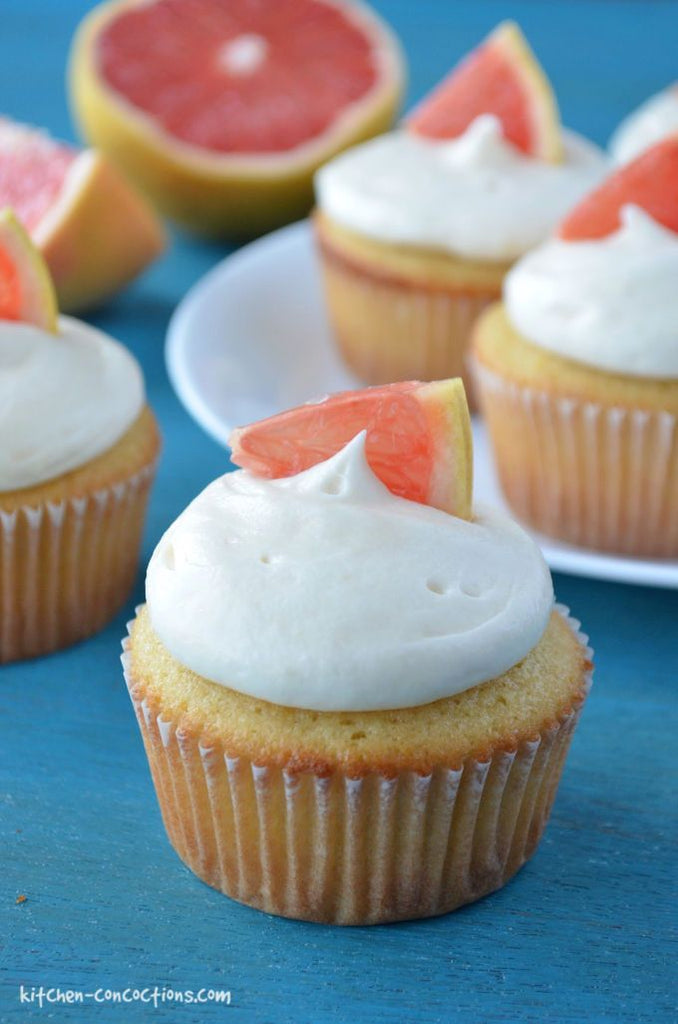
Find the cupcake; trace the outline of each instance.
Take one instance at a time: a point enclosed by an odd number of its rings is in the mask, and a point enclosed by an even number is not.
[[[332,398],[242,430],[234,439],[234,458],[258,468],[237,470],[211,483],[178,518],[158,544],[147,572],[147,604],[139,609],[124,643],[123,663],[168,835],[180,858],[204,881],[244,904],[287,917],[338,924],[368,924],[442,914],[502,887],[534,852],[546,823],[570,741],[590,683],[590,653],[576,623],[554,606],[550,576],[536,545],[511,520],[487,508],[470,510],[469,420],[459,381],[415,386],[390,400],[387,387]],[[401,412],[423,410],[431,431],[411,437]],[[438,506],[422,502],[421,480],[442,476],[449,486],[435,489]],[[425,454],[396,467],[410,445]],[[362,422],[364,426],[346,445],[343,437]]]
[[[0,431],[4,440],[0,449],[0,663],[44,654],[84,638],[101,628],[117,611],[127,597],[135,576],[145,510],[159,449],[159,439],[154,417],[146,404],[140,367],[125,348],[99,331],[71,317],[57,318],[51,283],[41,258],[11,214],[0,215]]]
[[[378,383],[412,378],[429,379],[459,375],[469,384],[464,357],[472,325],[482,309],[500,297],[503,279],[514,261],[545,238],[570,206],[604,175],[605,159],[599,148],[560,127],[557,106],[549,84],[516,25],[504,23],[417,108],[401,128],[350,150],[326,164],[316,175],[317,207],[314,222],[330,319],[339,347],[349,367],[365,382]]]
[[[657,144],[635,161],[621,168],[565,219],[557,235],[520,261],[507,277],[503,304],[496,304],[479,322],[472,347],[476,380],[503,491],[515,515],[541,533],[596,550],[640,556],[669,558],[678,556],[678,216],[678,137]]]
[[[610,140],[610,152],[616,163],[625,163],[637,157],[645,150],[668,136],[678,134],[678,81],[647,100],[621,123]]]

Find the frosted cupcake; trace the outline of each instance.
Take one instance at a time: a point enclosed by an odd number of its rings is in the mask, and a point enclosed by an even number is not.
[[[495,306],[480,320],[472,347],[482,408],[487,420],[502,486],[514,513],[539,531],[576,544],[610,552],[659,557],[678,557],[678,192],[678,138],[658,144],[613,176],[569,215],[556,236],[524,258],[506,278],[504,304]]]
[[[437,439],[436,467],[457,469],[437,492],[456,513],[396,494],[383,483],[411,495],[426,467],[396,474],[396,457],[407,449],[408,430],[388,432],[402,395],[341,396],[247,429],[235,439],[234,458],[259,467],[222,476],[201,493],[161,539],[148,568],[147,602],[131,625],[123,661],[168,835],[178,854],[200,878],[238,901],[284,916],[341,924],[364,924],[441,914],[501,887],[533,853],[546,823],[571,736],[589,685],[589,652],[573,621],[554,607],[550,577],[537,548],[513,522],[487,509],[470,510],[469,421],[459,383],[437,384],[421,405]],[[325,460],[340,438],[336,410],[349,431],[362,419],[366,429]],[[289,472],[296,461],[309,462],[313,448],[317,464],[285,478],[268,479],[263,473]],[[418,403],[422,386],[412,385],[406,401]],[[446,453],[439,428],[448,423]]]
[[[678,135],[678,82],[673,84],[650,98],[621,122],[610,141],[610,149],[613,159],[618,163],[625,163],[639,156],[644,150],[671,135]]]
[[[102,627],[117,611],[127,597],[136,572],[142,526],[159,447],[159,438],[153,415],[146,404],[140,367],[124,347],[90,326],[69,317],[55,319],[56,309],[47,272],[18,223],[6,214],[0,215],[0,431],[3,439],[0,449],[0,662],[36,656],[83,639]],[[38,323],[20,322],[14,315],[32,316]]]
[[[345,360],[360,378],[371,383],[414,378],[431,379],[466,374],[465,355],[471,327],[481,310],[500,296],[503,278],[515,259],[545,239],[561,217],[604,174],[605,158],[593,144],[560,127],[556,103],[549,83],[515,24],[504,23],[417,108],[401,129],[354,148],[326,164],[316,176],[317,211],[314,220],[331,323]]]

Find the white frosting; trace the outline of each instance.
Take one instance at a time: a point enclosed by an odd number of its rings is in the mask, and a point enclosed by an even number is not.
[[[471,259],[498,261],[512,260],[543,240],[569,208],[602,179],[608,162],[597,147],[571,132],[565,132],[565,161],[556,165],[526,156],[504,138],[498,120],[490,114],[476,119],[462,136],[450,141],[431,140],[403,130],[383,135],[341,154],[318,171],[315,178],[318,203],[322,211],[339,224],[380,241],[436,248]]]
[[[74,318],[60,317],[58,334],[52,334],[32,325],[0,320],[0,492],[12,491],[48,481],[78,467],[112,447],[140,413],[144,400],[144,387],[140,367],[124,347],[99,331]]]
[[[621,123],[610,140],[610,152],[617,163],[625,163],[637,156],[652,145],[672,134],[678,134],[678,85],[674,85],[651,97]]]
[[[209,485],[178,518],[159,542],[149,565],[146,587],[151,622],[163,643],[180,662],[209,680],[274,703],[323,711],[399,708],[432,702],[493,678],[521,660],[538,642],[549,619],[553,598],[550,576],[538,548],[516,524],[496,512],[482,510],[474,522],[464,521],[433,508],[392,495],[366,464],[363,433],[332,458],[296,476],[278,480],[258,479],[244,470],[227,474]]]
[[[678,378],[678,235],[660,225],[637,206],[623,207],[621,228],[605,238],[587,241],[566,241],[555,237],[524,257],[508,274],[503,288],[508,315],[514,326],[533,343],[560,355],[606,371],[655,378]]]

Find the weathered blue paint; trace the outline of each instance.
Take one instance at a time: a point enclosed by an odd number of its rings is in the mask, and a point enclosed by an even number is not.
[[[103,634],[71,650],[37,662],[0,669],[0,1021],[179,1021],[191,1024],[230,1019],[256,1024],[298,1022],[459,1022],[463,1024],[534,1022],[635,1024],[676,1021],[675,916],[678,594],[558,577],[557,592],[582,619],[598,652],[595,687],[574,744],[549,829],[537,856],[505,891],[444,919],[373,929],[336,930],[274,919],[234,904],[198,882],[179,862],[165,840],[134,718],[121,678],[117,652],[125,621],[142,592],[141,578],[129,606]],[[566,121],[603,142],[623,113],[677,75],[678,5],[668,2],[477,2],[383,0],[378,5],[401,33],[411,62],[411,98],[416,98],[495,22],[508,14],[520,19],[554,79]],[[225,252],[223,248],[177,236],[168,255],[139,283],[93,319],[132,347],[144,365],[151,401],[163,424],[165,453],[151,508],[144,553],[145,560],[162,530],[200,487],[228,466],[225,454],[189,420],[170,390],[163,365],[164,330],[177,299]],[[71,136],[63,88],[63,66],[72,29],[89,4],[83,0],[25,0],[3,6],[0,40],[0,107],[15,117],[46,125],[58,135]],[[146,986],[231,989],[232,1007],[148,1006],[21,1006],[17,996],[19,983],[84,990]]]

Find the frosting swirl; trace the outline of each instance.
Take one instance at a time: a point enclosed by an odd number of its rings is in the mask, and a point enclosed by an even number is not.
[[[29,324],[0,321],[0,434],[3,439],[0,449],[0,493],[21,489],[50,480],[79,467],[112,447],[132,424],[140,412],[144,402],[144,387],[140,368],[127,349],[98,330],[70,317],[60,317],[60,333],[55,335]]]
[[[642,153],[646,149],[670,135],[678,133],[678,83],[653,96],[622,121],[610,140],[610,151],[616,163],[626,163]]]
[[[643,209],[628,205],[621,210],[621,228],[605,238],[578,242],[553,238],[523,258],[505,277],[504,294],[509,320],[526,338],[540,347],[601,370],[653,378],[678,379],[678,235],[654,221]]]
[[[373,710],[421,705],[460,692],[498,675],[520,661],[539,641],[551,613],[553,597],[550,576],[538,548],[517,525],[498,513],[482,509],[473,523],[393,495],[372,472],[365,458],[363,433],[332,458],[288,479],[265,480],[241,470],[222,476],[207,487],[177,519],[158,544],[148,568],[146,590],[151,623],[164,644],[181,663],[209,680],[276,704],[320,710]]]
[[[572,132],[565,132],[565,161],[561,164],[552,164],[526,156],[504,138],[498,120],[492,115],[481,115],[460,138],[448,141],[431,140],[400,129],[346,151],[320,169],[315,178],[318,206],[337,223],[379,241],[434,248],[479,261],[511,261],[544,239],[568,209],[603,177],[607,164],[601,150]]]

